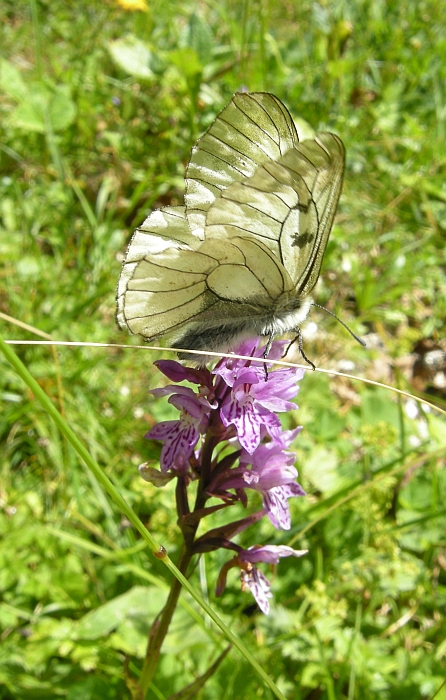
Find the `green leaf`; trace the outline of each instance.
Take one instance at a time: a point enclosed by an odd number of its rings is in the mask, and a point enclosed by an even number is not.
[[[330,452],[322,447],[317,447],[312,451],[311,455],[305,464],[305,476],[317,490],[324,494],[332,492],[340,488],[344,485],[344,480],[340,477],[338,469],[338,461],[335,452]]]
[[[398,406],[388,401],[388,396],[385,391],[369,391],[364,394],[361,410],[364,423],[375,425],[379,423],[385,422],[396,427],[399,426]]]
[[[80,621],[74,635],[76,639],[85,639],[92,640],[107,635],[129,616],[140,617],[146,625],[148,617],[155,616],[163,604],[165,595],[154,587],[147,587],[135,586],[124,594],[113,599],[84,616]]]
[[[45,133],[45,128],[44,111],[34,98],[30,101],[20,103],[13,111],[10,115],[8,121],[11,126],[28,131],[31,131],[39,133]]]
[[[45,133],[49,124],[55,132],[62,131],[69,127],[73,122],[76,114],[76,108],[71,98],[68,86],[56,86],[52,91],[47,85],[35,83],[24,100],[20,102],[10,115],[8,120],[11,126],[39,133]]]
[[[194,12],[190,17],[187,34],[187,46],[194,50],[200,60],[201,64],[205,65],[211,60],[213,44],[213,35],[207,23],[205,23],[201,17]]]
[[[88,676],[86,679],[71,686],[66,697],[69,700],[96,700],[100,698],[103,700],[110,700],[116,697],[115,689],[105,680],[96,676]]]
[[[76,108],[70,96],[69,86],[62,85],[57,87],[54,93],[50,99],[48,107],[49,111],[49,115],[53,130],[56,132],[63,131],[73,123],[76,115]]]
[[[170,60],[186,78],[194,77],[202,72],[203,68],[196,50],[191,48],[183,48],[169,53]]]
[[[19,70],[4,59],[0,59],[0,88],[2,88],[7,95],[18,101],[25,99],[28,91],[25,83]]]
[[[143,659],[147,645],[147,624],[145,620],[128,619],[119,625],[117,631],[109,636],[107,642],[112,648],[129,655],[133,655]]]
[[[19,276],[25,278],[36,278],[39,274],[41,270],[41,267],[38,261],[34,258],[30,256],[24,256],[16,263],[16,270]]]
[[[150,79],[154,77],[152,66],[153,59],[152,54],[146,43],[131,35],[119,39],[108,42],[108,49],[112,58],[119,67],[126,72],[138,78]]]

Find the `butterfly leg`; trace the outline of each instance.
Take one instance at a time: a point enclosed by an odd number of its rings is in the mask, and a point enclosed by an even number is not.
[[[272,346],[273,341],[275,336],[274,332],[271,331],[268,337],[267,343],[264,350],[263,355],[264,359],[266,360],[268,356]]]
[[[317,368],[315,365],[306,355],[303,349],[303,340],[300,328],[298,327],[296,330],[297,334],[293,339],[288,345],[282,357],[284,358],[287,354],[292,345],[297,341],[298,343],[299,350],[304,360],[311,366],[313,371]]]
[[[263,354],[264,360],[266,360],[268,356],[271,349],[274,338],[274,332],[271,331],[268,337],[268,339]],[[266,362],[264,362],[265,381],[267,381],[268,377],[268,370]]]

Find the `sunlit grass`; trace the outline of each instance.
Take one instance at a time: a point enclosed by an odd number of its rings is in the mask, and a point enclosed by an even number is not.
[[[444,347],[446,246],[444,14],[437,3],[249,3],[149,3],[148,12],[124,10],[118,3],[38,3],[34,1],[2,5],[0,193],[0,311],[59,340],[133,344],[115,328],[114,297],[123,251],[133,229],[154,206],[180,203],[183,177],[191,145],[238,88],[269,90],[314,128],[337,131],[345,142],[348,158],[344,190],[316,297],[369,341],[365,351],[320,311],[311,313],[317,333],[303,330],[306,354],[320,367],[338,369],[419,393],[445,407],[441,357],[437,369],[422,365],[412,382],[415,358]],[[307,372],[298,398],[299,410],[287,417],[289,428],[302,423],[297,466],[309,497],[293,502],[293,531],[280,540],[311,550],[305,559],[282,562],[273,586],[276,604],[268,619],[255,613],[234,578],[222,599],[214,598],[216,573],[224,561],[219,551],[192,580],[289,698],[431,698],[443,682],[445,578],[445,424],[439,414],[351,380]],[[1,504],[0,698],[129,698],[123,671],[126,654],[131,672],[137,675],[149,627],[165,595],[149,575],[163,582],[165,574],[124,516],[115,508],[10,366],[2,361],[0,374]],[[19,347],[16,352],[129,503],[174,559],[178,541],[171,488],[155,490],[136,475],[139,462],[158,459],[157,449],[142,437],[155,421],[168,417],[167,408],[148,394],[159,382],[151,365],[157,353],[95,348],[57,349]],[[218,654],[206,626],[181,608],[167,643],[152,697],[168,697],[205,670]],[[205,698],[268,697],[234,649],[205,689]],[[4,337],[34,339],[35,334],[2,321]],[[272,527],[262,522],[257,533],[258,543],[271,541]],[[95,612],[95,632],[86,623]],[[144,48],[144,65],[135,60]]]

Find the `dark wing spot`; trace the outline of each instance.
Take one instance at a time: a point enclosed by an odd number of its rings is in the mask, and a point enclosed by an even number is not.
[[[294,241],[290,244],[294,247],[297,247],[301,249],[310,245],[311,245],[315,237],[315,233],[307,233],[300,234],[296,233],[294,236]]]

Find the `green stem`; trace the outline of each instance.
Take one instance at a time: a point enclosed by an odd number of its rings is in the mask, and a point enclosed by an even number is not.
[[[181,591],[181,583],[175,578],[172,583],[169,595],[164,608],[153,624],[149,637],[144,661],[139,682],[144,698],[153,679],[158,663],[162,645],[166,636],[176,608]],[[194,512],[204,507],[208,497],[206,489],[210,479],[212,467],[212,457],[214,449],[218,441],[218,437],[210,430],[207,434],[202,448],[201,457],[200,481],[198,486]],[[180,572],[186,576],[189,565],[193,555],[193,547],[199,523],[199,519],[195,524],[182,533],[184,538],[177,566]],[[183,477],[178,477],[176,496],[179,517],[189,511],[187,503],[186,483]]]
[[[162,645],[166,636],[181,593],[182,586],[178,579],[174,577],[168,598],[164,607],[160,614],[154,623],[149,637],[143,666],[139,680],[139,685],[145,697],[150,684],[152,681],[156,670]],[[183,545],[177,565],[177,567],[182,574],[186,575],[188,567],[192,557],[192,553]]]
[[[143,665],[139,681],[139,685],[144,697],[154,676],[157,667],[162,645],[166,636],[180,596],[182,586],[178,579],[174,578],[166,604],[154,623],[150,633]],[[205,439],[202,452],[200,482],[197,491],[195,511],[204,507],[207,499],[206,488],[210,476],[212,455],[216,442],[215,436],[209,433]],[[186,575],[193,553],[193,546],[199,522],[198,520],[187,532],[183,532],[184,539],[177,566],[178,570],[184,575]],[[189,511],[187,505],[187,496],[185,492],[185,482],[183,478],[178,477],[176,497],[179,510],[179,517],[184,514],[180,511]]]

